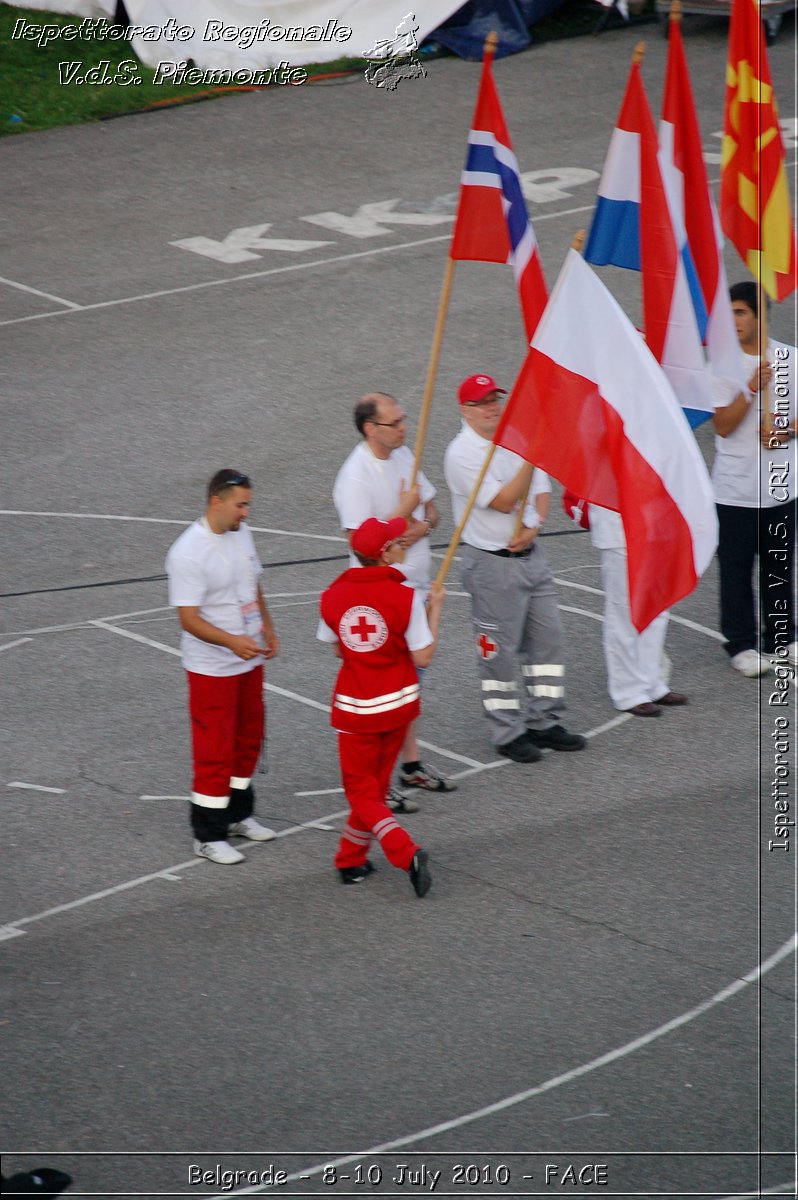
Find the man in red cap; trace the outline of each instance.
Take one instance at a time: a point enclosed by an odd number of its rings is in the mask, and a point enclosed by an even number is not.
[[[538,537],[550,505],[550,486],[547,475],[511,452],[499,447],[493,454],[462,534],[461,576],[471,600],[483,709],[489,722],[492,742],[499,754],[524,764],[539,760],[542,750],[579,751],[587,745],[584,736],[568,732],[559,721],[565,705],[562,637],[554,579]],[[463,380],[458,393],[464,427],[448,447],[445,456],[445,476],[451,493],[455,523],[459,523],[491,447],[501,414],[500,396],[506,394],[490,375],[480,373]],[[522,678],[526,696],[519,694],[518,678]]]
[[[405,551],[401,541],[407,529],[407,521],[401,516],[387,521],[369,518],[352,533],[351,547],[361,565],[345,571],[321,596],[318,638],[331,644],[342,662],[333,693],[331,724],[337,730],[342,779],[350,811],[334,861],[344,884],[361,883],[374,869],[367,856],[372,837],[376,835],[389,862],[408,873],[417,896],[425,896],[431,885],[427,854],[399,824],[385,800],[391,773],[410,723],[420,715],[418,668],[427,667],[434,653],[444,595],[443,589],[432,588],[426,613],[418,591],[404,586],[405,576],[395,567],[404,561]]]

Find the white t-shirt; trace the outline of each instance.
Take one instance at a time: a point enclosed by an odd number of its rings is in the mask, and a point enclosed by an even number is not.
[[[238,530],[219,534],[212,533],[204,516],[184,531],[171,547],[166,558],[170,604],[175,607],[199,607],[201,617],[225,632],[238,635],[246,634],[261,642],[262,622],[257,601],[257,580],[263,569],[258,557],[250,530],[243,522]],[[202,641],[184,630],[181,637],[182,662],[187,671],[210,676],[231,676],[250,671],[262,663],[260,657],[244,661],[227,648]]]
[[[434,640],[430,629],[423,600],[419,591],[414,591],[411,608],[410,620],[405,635],[405,640],[410,651],[418,651],[430,645]],[[317,637],[320,641],[333,644],[339,640],[337,635],[321,617],[317,629]]]
[[[798,487],[796,476],[796,441],[794,437],[780,448],[762,447],[759,434],[763,394],[759,393],[750,403],[743,420],[728,437],[715,437],[716,454],[711,474],[716,502],[725,505],[750,508],[770,508],[796,498]],[[796,348],[777,342],[768,342],[768,361],[774,370],[770,385],[770,406],[780,421],[784,418],[791,424],[796,416]],[[715,385],[715,408],[722,408],[733,402],[740,391],[718,381]],[[747,380],[760,364],[757,355],[743,354]],[[750,399],[746,389],[743,394]]]
[[[494,453],[463,532],[463,541],[477,549],[494,550],[506,548],[513,538],[518,512],[503,513],[489,507],[504,485],[516,475],[525,461],[517,455],[499,446]],[[451,493],[455,524],[459,524],[466,507],[467,502],[492,443],[478,434],[464,421],[462,430],[447,448],[444,461],[445,478]],[[523,519],[524,527],[533,528],[540,524],[540,518],[534,503],[535,496],[552,491],[549,477],[537,467],[533,475]]]
[[[356,529],[371,516],[385,521],[396,511],[402,485],[406,490],[412,477],[414,457],[408,446],[401,446],[392,451],[387,460],[378,459],[364,441],[356,446],[342,465],[337,475],[333,489],[333,497],[342,530]],[[431,572],[431,551],[428,537],[424,537],[408,548],[401,569],[410,584],[424,591],[429,588]],[[421,500],[412,515],[417,519],[424,519],[424,505],[436,495],[436,490],[420,470],[417,479]],[[350,566],[358,566],[360,561],[350,552]]]

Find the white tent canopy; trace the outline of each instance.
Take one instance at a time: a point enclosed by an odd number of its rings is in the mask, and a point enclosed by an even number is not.
[[[286,63],[293,66],[351,57],[379,56],[413,50],[406,33],[412,29],[419,43],[462,6],[463,0],[424,0],[415,14],[409,14],[409,0],[190,0],[124,0],[131,26],[146,27],[146,34],[134,36],[129,43],[135,56],[147,66],[191,60],[203,70],[264,69]],[[112,21],[115,13],[115,0],[26,0],[25,7]],[[405,36],[395,36],[400,25]],[[78,48],[74,40],[67,45]]]

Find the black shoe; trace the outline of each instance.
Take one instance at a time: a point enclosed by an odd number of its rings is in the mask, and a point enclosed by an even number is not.
[[[363,864],[358,866],[345,868],[339,868],[339,874],[343,884],[357,884],[363,882],[368,876],[376,871],[376,868],[372,862],[368,860]]]
[[[528,732],[509,742],[496,747],[497,753],[516,762],[525,763],[537,762],[542,756],[541,752],[530,738]]]
[[[427,851],[419,849],[414,856],[409,869],[410,880],[417,896],[422,899],[431,889],[432,880],[428,864],[429,855]]]
[[[71,1185],[72,1179],[68,1174],[52,1168],[36,1168],[31,1171],[17,1174],[7,1178],[2,1177],[2,1192],[9,1194],[26,1194],[38,1196],[42,1200],[50,1200]]]
[[[557,751],[576,751],[583,750],[587,744],[586,738],[581,735],[570,733],[561,725],[555,725],[542,731],[529,729],[526,734],[533,744],[540,748],[547,748]]]

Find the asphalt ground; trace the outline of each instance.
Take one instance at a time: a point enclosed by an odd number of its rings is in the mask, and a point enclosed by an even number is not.
[[[330,487],[354,439],[350,408],[364,390],[387,389],[417,418],[451,226],[417,219],[452,214],[480,66],[444,58],[388,94],[357,80],[268,92],[6,140],[2,178],[2,457],[0,461],[4,843],[2,936],[3,1171],[54,1164],[75,1176],[74,1195],[218,1195],[250,1185],[293,1195],[751,1195],[790,1191],[794,1175],[794,829],[788,850],[772,849],[775,718],[787,716],[794,791],[795,690],[777,707],[772,682],[743,679],[730,669],[717,634],[717,568],[674,610],[667,643],[673,685],[690,694],[691,706],[648,722],[614,713],[605,691],[597,553],[556,508],[544,544],[559,582],[567,651],[568,727],[590,734],[589,749],[521,767],[493,755],[479,709],[467,602],[452,571],[439,652],[424,684],[424,755],[459,781],[456,793],[422,796],[407,826],[430,852],[435,886],[423,903],[385,862],[364,887],[341,888],[331,865],[344,805],[326,710],[335,664],[314,637],[318,594],[344,563]],[[268,772],[258,777],[259,814],[281,834],[232,871],[192,858],[185,808],[190,782],[185,687],[163,576],[163,555],[182,527],[201,513],[204,481],[222,464],[249,470],[255,482],[252,522],[283,651],[268,671]],[[541,46],[494,68],[517,157],[537,189],[529,202],[550,286],[576,229],[586,225],[636,37],[625,31]],[[459,423],[453,393],[463,375],[487,369],[508,387],[523,361],[524,341],[510,268],[457,265],[424,467],[441,492],[440,554],[452,529],[441,458]],[[722,113],[726,26],[695,19],[685,37],[706,147],[717,159]],[[794,113],[794,26],[789,22],[769,55],[782,115]],[[643,72],[655,113],[659,107],[666,46],[653,27]],[[609,269],[603,275],[634,319],[640,281]],[[794,307],[784,304],[771,320],[774,336],[793,341]],[[214,259],[173,244],[194,237],[225,244]],[[259,238],[328,243],[291,250],[252,244]],[[786,124],[788,162],[795,160],[795,121]],[[373,224],[391,210],[417,222]],[[730,278],[745,274],[730,253]]]

